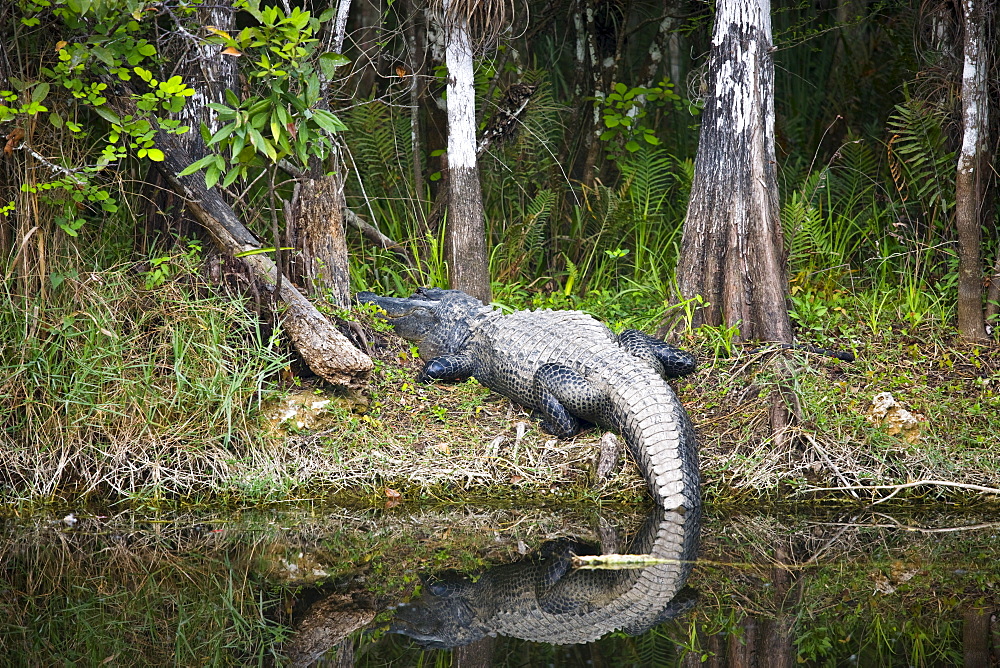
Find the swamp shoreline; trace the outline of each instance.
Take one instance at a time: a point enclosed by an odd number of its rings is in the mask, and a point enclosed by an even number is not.
[[[240,400],[249,406],[237,435],[199,444],[190,436],[172,441],[164,426],[133,429],[134,443],[115,448],[68,439],[54,447],[39,443],[34,454],[24,445],[6,449],[8,509],[39,504],[72,505],[87,501],[177,505],[214,503],[244,506],[325,497],[353,504],[393,505],[428,502],[547,503],[644,501],[646,487],[627,454],[620,454],[608,478],[599,481],[596,471],[602,445],[601,431],[592,429],[571,440],[558,440],[540,431],[537,422],[522,409],[474,382],[422,384],[414,382],[422,362],[394,335],[369,331],[377,366],[367,391],[347,396],[283,372],[286,388],[266,390]],[[995,348],[943,344],[938,340],[902,334],[862,344],[854,363],[804,352],[749,353],[733,347],[729,356],[697,334],[679,343],[699,356],[698,371],[673,383],[698,432],[704,496],[708,504],[755,507],[823,503],[863,505],[873,502],[995,504],[1000,483],[1000,355]],[[776,354],[791,362],[793,387],[804,419],[793,430],[793,447],[774,448],[768,428],[769,395],[774,384],[768,361]],[[886,416],[873,408],[873,398],[888,391],[898,404]],[[910,416],[904,425],[892,415]],[[87,480],[88,467],[99,474]]]

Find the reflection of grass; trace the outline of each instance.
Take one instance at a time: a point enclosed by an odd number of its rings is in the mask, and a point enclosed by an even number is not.
[[[333,590],[334,584],[372,594],[381,610],[399,601],[420,584],[416,574],[446,569],[475,570],[487,563],[517,559],[519,542],[535,548],[548,536],[571,534],[590,535],[597,521],[581,514],[557,514],[541,509],[520,512],[470,508],[452,512],[430,509],[396,515],[336,508],[317,511],[245,513],[229,521],[207,516],[136,520],[130,516],[82,518],[71,531],[57,521],[4,525],[0,545],[0,618],[0,656],[4,665],[99,665],[111,656],[108,665],[254,665],[276,656],[294,615],[303,613],[303,605]],[[289,578],[288,563],[309,563],[328,574],[309,586]]]
[[[89,525],[89,529],[111,529],[108,533],[87,534],[87,523],[64,535],[59,527],[45,527],[33,535],[18,532],[5,536],[3,587],[7,592],[0,603],[4,631],[0,635],[0,650],[7,665],[256,665],[273,654],[273,644],[285,635],[285,628],[265,616],[278,608],[278,598],[251,585],[246,546],[235,556],[219,549],[220,540],[194,526],[178,532],[169,522],[155,527]]]
[[[392,607],[418,591],[421,575],[452,569],[474,574],[491,565],[517,560],[550,538],[570,535],[596,541],[597,515],[539,509],[464,508],[410,508],[406,512],[317,508],[302,512],[250,512],[233,519],[188,516],[149,522],[122,517],[84,519],[68,532],[59,523],[5,524],[0,551],[0,586],[7,594],[0,598],[0,653],[10,665],[97,664],[112,656],[115,665],[249,665],[282,653],[278,646],[310,602],[336,592],[365,592],[379,613],[372,628],[353,634],[358,665],[450,665],[451,652],[415,652],[407,640],[383,635]],[[962,651],[962,615],[997,605],[989,595],[1000,583],[1000,554],[992,537],[997,527],[928,533],[897,528],[972,525],[978,520],[961,517],[905,520],[874,514],[852,520],[746,515],[707,510],[699,560],[689,584],[700,592],[695,610],[637,639],[617,632],[594,646],[550,647],[497,638],[494,665],[573,665],[578,658],[616,659],[619,665],[677,665],[682,653],[721,654],[783,627],[785,649],[813,665],[841,665],[854,654],[862,665],[952,665]],[[328,575],[307,584],[288,578],[285,565],[294,561],[322,568]],[[637,509],[607,508],[604,516],[624,523],[623,536],[643,521]],[[774,569],[779,557],[791,570]]]
[[[1000,579],[1000,554],[993,538],[996,525],[951,532],[947,527],[980,525],[977,519],[960,516],[897,520],[888,515],[872,514],[849,521],[809,521],[802,517],[786,520],[726,515],[722,533],[705,530],[701,558],[713,563],[698,567],[691,583],[702,591],[702,603],[695,616],[709,626],[731,619],[730,632],[741,632],[743,616],[732,617],[733,602],[758,621],[783,618],[793,621],[794,655],[815,665],[843,665],[854,655],[857,665],[961,665],[963,650],[962,626],[964,614],[996,606],[990,595]],[[791,567],[792,584],[781,593],[772,565],[779,554]],[[700,648],[709,647],[708,638],[702,637]],[[746,563],[761,564],[756,569],[738,565]]]

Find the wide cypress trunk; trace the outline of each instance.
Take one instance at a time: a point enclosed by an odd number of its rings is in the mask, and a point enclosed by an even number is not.
[[[694,324],[739,326],[739,338],[790,343],[792,336],[786,301],[787,281],[777,191],[774,149],[773,65],[768,0],[721,0],[718,5],[709,64],[708,87],[690,201],[684,228],[677,274],[680,291],[684,301],[700,296],[704,304],[694,312]]]
[[[491,291],[482,197],[476,154],[476,127],[473,52],[466,18],[450,12],[445,2],[447,85],[448,149],[448,215],[446,233],[446,258],[449,267],[450,285],[488,303],[491,299]]]
[[[681,298],[693,308],[691,326],[720,325],[740,328],[734,339],[792,343],[792,331],[786,303],[787,283],[784,247],[779,215],[774,147],[773,68],[769,0],[719,0],[710,56],[707,91],[689,206],[684,226],[677,276]],[[790,430],[798,411],[796,398],[788,382],[791,370],[779,360],[774,369],[778,382],[771,393],[769,420],[775,446],[780,449],[789,446]]]
[[[981,257],[981,209],[987,172],[984,158],[988,126],[987,53],[984,48],[985,18],[985,0],[962,0],[964,27],[964,61],[962,85],[962,119],[963,139],[959,153],[956,178],[956,223],[959,256],[957,314],[959,332],[964,338],[975,340],[987,340],[983,307],[983,271]]]

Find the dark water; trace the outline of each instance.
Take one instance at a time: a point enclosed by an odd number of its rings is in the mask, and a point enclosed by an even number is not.
[[[303,506],[240,513],[172,515],[83,511],[0,521],[0,666],[82,665],[294,665],[423,666],[790,666],[1000,666],[1000,518],[984,514],[848,512],[837,515],[757,514],[712,510],[682,515],[619,507],[597,509],[409,508],[382,510]],[[572,555],[614,552],[654,553],[662,562],[642,570],[573,570]]]

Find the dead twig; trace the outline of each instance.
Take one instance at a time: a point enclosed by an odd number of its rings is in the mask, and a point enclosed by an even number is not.
[[[902,490],[919,486],[933,486],[963,489],[991,494],[1000,495],[1000,489],[972,484],[938,480],[921,480],[895,485],[886,485],[830,487],[815,487],[798,490],[797,494],[828,491],[842,491],[863,490],[867,491],[886,490],[894,490],[889,495],[875,501],[872,505],[883,503],[891,499]]]

